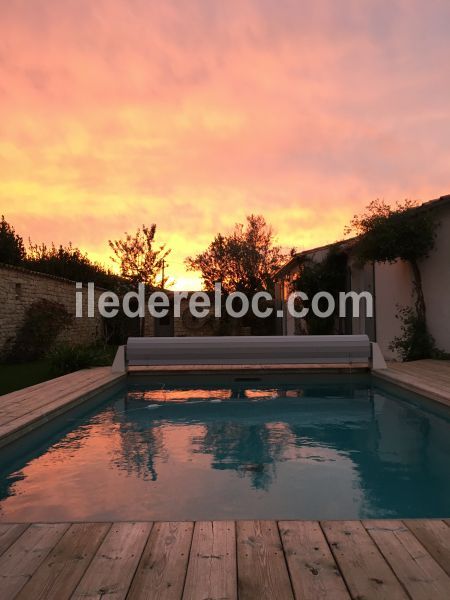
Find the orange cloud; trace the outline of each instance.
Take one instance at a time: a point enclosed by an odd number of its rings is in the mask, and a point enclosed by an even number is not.
[[[179,287],[200,285],[194,274],[185,274],[183,258],[204,248],[216,232],[230,228],[250,213],[262,213],[274,227],[283,246],[301,249],[338,239],[352,215],[377,196],[393,201],[406,197],[428,199],[449,192],[450,74],[444,62],[450,47],[446,25],[450,16],[449,3],[393,0],[389,3],[349,1],[344,11],[334,0],[311,2],[263,0],[219,2],[193,0],[152,3],[145,0],[76,1],[38,0],[30,4],[12,0],[3,6],[0,27],[0,209],[24,237],[60,243],[71,241],[106,263],[109,256],[107,241],[144,223],[157,222],[159,239],[174,248],[169,273],[177,278]]]

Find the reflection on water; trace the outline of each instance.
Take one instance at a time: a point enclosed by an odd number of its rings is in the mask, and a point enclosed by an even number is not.
[[[134,388],[115,397],[91,414],[74,421],[66,420],[63,431],[52,431],[33,449],[23,449],[24,454],[2,470],[0,493],[0,515],[3,520],[150,519],[293,518],[445,517],[450,513],[450,485],[447,466],[450,453],[450,421],[447,415],[433,413],[390,396],[387,392],[349,383],[345,384],[266,389],[247,389],[241,386],[219,389],[154,389]]]

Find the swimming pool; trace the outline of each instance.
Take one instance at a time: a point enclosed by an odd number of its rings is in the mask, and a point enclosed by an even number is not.
[[[0,520],[11,521],[277,519],[322,519],[446,517],[450,514],[450,411],[375,382],[368,376],[292,376],[275,379],[227,378],[216,380],[178,378],[162,382],[146,378],[134,378],[106,398],[100,397],[1,452],[0,493]]]

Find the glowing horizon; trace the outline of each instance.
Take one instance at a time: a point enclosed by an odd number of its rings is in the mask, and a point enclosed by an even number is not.
[[[0,210],[20,235],[35,242],[73,243],[95,260],[110,266],[108,239],[117,239],[143,224],[157,223],[157,241],[173,248],[167,273],[176,279],[175,289],[200,288],[200,278],[184,270],[183,259],[205,249],[216,233],[229,231],[249,213],[263,214],[283,247],[301,250],[339,240],[351,217],[378,196],[392,202],[407,198],[425,201],[450,192],[450,74],[446,65],[450,3],[394,0],[385,6],[375,0],[363,3],[351,0],[343,8],[333,1],[256,0],[221,2],[193,0],[150,3],[144,0],[77,1],[43,0],[27,3],[13,0],[3,5],[0,33]]]

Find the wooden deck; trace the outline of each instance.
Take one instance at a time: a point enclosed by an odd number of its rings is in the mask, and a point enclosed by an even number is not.
[[[448,600],[450,593],[450,521],[436,520],[412,521],[258,521],[98,523],[24,524],[0,524],[0,597],[4,600],[126,599],[242,600],[349,600],[397,600],[410,598],[420,600]]]
[[[450,361],[438,360],[421,360],[412,362],[400,363],[392,362],[388,364],[388,369],[384,370],[374,371],[375,376],[409,390],[425,396],[443,404],[450,406]]]
[[[79,371],[10,393],[0,397],[0,448],[38,427],[47,421],[67,411],[98,393],[113,386],[125,376],[111,373],[110,367],[100,367]]]

